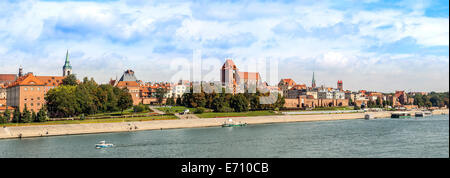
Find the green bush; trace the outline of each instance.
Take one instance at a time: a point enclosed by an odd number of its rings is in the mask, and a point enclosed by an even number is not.
[[[202,107],[199,107],[194,110],[194,114],[200,114],[204,113],[206,109]]]
[[[80,120],[85,120],[85,118],[86,118],[84,114],[81,114],[80,116]]]
[[[135,112],[142,112],[150,110],[149,109],[146,105],[142,104],[138,104],[140,105],[133,106],[134,113]]]
[[[223,106],[225,107],[219,108],[218,112],[234,112],[234,109],[227,106]]]

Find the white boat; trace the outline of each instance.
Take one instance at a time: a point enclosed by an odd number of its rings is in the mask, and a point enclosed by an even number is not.
[[[114,145],[110,143],[106,143],[105,141],[100,141],[99,143],[94,146],[97,148],[97,149],[111,147]]]

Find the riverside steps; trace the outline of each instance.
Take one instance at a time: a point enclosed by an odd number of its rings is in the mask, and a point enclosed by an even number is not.
[[[42,137],[49,136],[83,134],[97,133],[120,132],[124,132],[144,130],[152,130],[169,129],[203,127],[219,127],[230,118],[213,118],[191,119],[160,120],[129,122],[101,123],[71,124],[45,125],[17,126],[0,127],[0,139],[9,138]],[[375,118],[389,118],[392,112],[383,111],[383,112],[350,113],[342,114],[323,114],[301,115],[278,115],[249,117],[233,117],[233,121],[251,124],[281,123],[286,122],[300,122],[323,121],[335,120],[358,119],[364,119],[365,114],[371,114]],[[443,114],[448,114],[450,110],[447,109],[443,110],[434,110],[432,115]],[[414,111],[410,111],[409,112],[414,113]]]

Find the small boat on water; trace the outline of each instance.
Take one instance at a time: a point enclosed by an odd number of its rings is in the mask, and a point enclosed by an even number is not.
[[[412,115],[408,112],[395,112],[391,114],[391,118],[410,118],[411,116]]]
[[[424,112],[424,116],[432,116],[432,112],[430,111],[424,111],[423,114]]]
[[[222,127],[233,127],[246,126],[247,124],[248,123],[243,123],[239,122],[237,123],[232,121],[232,119],[229,119],[227,123],[226,120],[222,125]]]
[[[369,114],[365,114],[365,118],[366,120],[370,120],[374,118],[373,115]]]
[[[417,112],[415,113],[415,117],[425,117],[433,115],[432,114],[432,112],[428,111],[420,111],[422,112]]]
[[[100,141],[99,143],[94,146],[98,149],[102,148],[106,148],[111,147],[114,145],[110,143],[106,143],[105,141]]]

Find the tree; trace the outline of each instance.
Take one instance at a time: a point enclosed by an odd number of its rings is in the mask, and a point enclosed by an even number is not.
[[[173,106],[175,105],[175,100],[174,96],[173,96],[169,98],[168,97],[166,101],[166,105]]]
[[[19,123],[21,120],[21,113],[19,107],[16,107],[13,113],[13,115],[12,122],[15,123]]]
[[[31,118],[31,122],[39,122],[37,120],[37,116],[34,110],[32,110]]]
[[[132,96],[131,95],[126,88],[125,89],[124,88],[120,94],[119,93],[119,98],[117,104],[118,108],[120,108],[122,115],[124,110],[130,108],[133,104]]]
[[[77,81],[77,79],[75,75],[73,74],[71,74],[69,75],[62,80],[62,85],[71,85],[73,86],[78,84]]]
[[[182,102],[181,97],[177,97],[176,101],[176,105],[179,106],[183,105],[182,104]]]
[[[230,106],[237,112],[245,112],[249,110],[249,102],[246,97],[242,94],[237,94],[232,97],[232,98]]]
[[[47,109],[51,117],[68,117],[77,115],[81,113],[82,111],[79,101],[81,101],[78,98],[82,96],[76,96],[75,93],[77,86],[62,85],[56,88],[50,89],[47,93],[45,97],[45,98],[47,105]]]
[[[30,111],[28,110],[26,104],[25,106],[22,113],[21,122],[25,123],[29,123],[32,122],[32,116]]]
[[[1,115],[0,116],[0,124],[4,124],[8,122],[7,118],[5,116]]]
[[[164,96],[167,92],[168,91],[164,88],[157,88],[155,93],[155,97],[156,97],[159,104],[161,105],[164,98]]]
[[[4,113],[3,114],[4,119],[5,118],[8,123],[11,118],[11,114],[7,107],[6,108],[6,109]]]
[[[45,122],[47,117],[47,114],[45,110],[46,110],[45,107],[43,107],[38,111],[37,116],[37,122]]]

